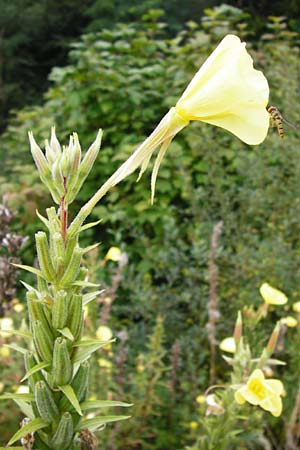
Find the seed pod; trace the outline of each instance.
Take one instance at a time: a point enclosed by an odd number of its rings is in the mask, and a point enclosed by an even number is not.
[[[38,381],[35,386],[35,401],[40,415],[43,420],[50,423],[57,421],[59,416],[59,411],[54,399],[53,395],[50,389],[44,381]]]
[[[53,281],[55,277],[55,273],[51,258],[46,234],[45,232],[39,232],[35,234],[36,245],[39,264],[40,268],[43,275],[48,281]]]
[[[33,338],[36,350],[41,360],[48,362],[52,362],[53,342],[53,338],[47,332],[43,327],[42,321],[36,320],[38,321],[33,322]]]
[[[73,369],[67,345],[66,339],[60,337],[55,340],[53,355],[53,364],[52,368],[53,384],[55,386],[62,386],[70,383],[71,379],[72,379]]]
[[[82,296],[77,294],[72,296],[69,303],[69,314],[68,327],[73,335],[76,342],[79,338],[80,338],[82,333],[84,322],[83,311]]]
[[[78,401],[81,402],[85,400],[87,396],[88,387],[89,379],[89,371],[90,365],[88,361],[85,361],[81,363],[79,368],[71,384],[73,389],[76,394]],[[65,395],[61,400],[59,406],[61,411],[68,410],[73,407]]]
[[[64,241],[62,236],[61,233],[57,232],[55,232],[52,237],[54,252],[56,258],[61,258],[63,259],[65,254],[65,250]]]
[[[53,164],[51,169],[51,173],[56,189],[62,198],[65,194],[64,183],[64,179],[61,166],[62,158],[63,157],[60,157],[56,159],[56,160]]]
[[[60,285],[63,286],[70,284],[75,280],[79,271],[82,255],[82,250],[78,247],[76,247],[73,252],[71,259],[63,276],[60,281]]]
[[[61,418],[55,433],[50,442],[51,448],[62,450],[65,450],[72,442],[74,431],[72,416],[69,412],[65,412],[61,417]]]
[[[74,250],[78,242],[78,235],[73,236],[75,237],[70,238],[67,236],[66,246],[65,261],[70,261],[72,257]]]
[[[48,285],[47,281],[43,278],[39,276],[38,277],[38,289],[41,294],[46,292],[47,294],[49,290],[48,289]]]
[[[61,329],[66,325],[68,314],[68,305],[67,292],[63,290],[59,290],[55,296],[52,311],[52,326],[56,329]]]
[[[47,319],[44,308],[42,304],[37,298],[35,293],[33,292],[27,292],[26,296],[27,298],[27,304],[28,308],[31,327],[32,329],[33,325],[33,322],[38,320],[42,323],[44,331],[53,338],[53,335],[51,327]]]

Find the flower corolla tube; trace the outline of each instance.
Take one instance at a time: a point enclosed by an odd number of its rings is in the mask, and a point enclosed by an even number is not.
[[[273,416],[278,417],[282,411],[282,403],[281,396],[283,395],[284,391],[283,385],[281,381],[276,379],[266,379],[263,373],[260,369],[256,369],[251,375],[245,385],[244,385],[235,392],[235,399],[238,404],[243,404],[247,402],[253,405],[258,405],[263,409],[270,412]]]
[[[152,155],[157,147],[161,147],[158,154],[153,168],[151,181],[152,201],[154,197],[155,183],[160,164],[169,145],[176,134],[189,124],[193,120],[205,122],[222,128],[234,134],[244,142],[251,145],[260,144],[266,137],[269,126],[269,115],[266,109],[269,95],[268,83],[262,72],[254,69],[252,59],[246,49],[246,45],[236,35],[227,35],[199,69],[174,107],[170,109],[152,133],[135,151],[128,159],[113,175],[110,180],[111,185],[115,185],[140,166],[140,177],[146,169]]]

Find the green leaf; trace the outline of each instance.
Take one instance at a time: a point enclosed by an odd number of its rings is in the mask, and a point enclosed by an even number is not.
[[[30,272],[45,279],[41,271],[33,267],[26,265],[12,263],[13,266],[17,267]]]
[[[8,443],[8,447],[9,446],[21,438],[25,435],[31,433],[33,433],[38,430],[48,426],[49,424],[41,419],[42,418],[36,418],[20,429],[15,433]]]
[[[11,449],[20,450],[24,450],[24,447],[16,446],[10,448],[13,448]],[[7,450],[7,447],[0,447],[0,450]]]
[[[62,328],[64,329],[58,329],[57,331],[61,333],[62,335],[68,339],[73,342],[74,341],[74,337],[69,328],[67,327]]]
[[[6,400],[10,399],[15,400],[21,400],[31,402],[35,400],[34,395],[29,393],[4,393],[4,394],[0,396],[0,400]]]
[[[20,382],[22,382],[29,378],[32,375],[40,370],[50,366],[50,364],[46,362],[41,362],[37,364],[30,369],[21,380]]]
[[[82,299],[83,303],[83,306],[87,305],[89,303],[95,299],[98,295],[103,293],[106,290],[102,289],[104,290],[100,290],[94,291],[90,293],[84,294]]]
[[[28,350],[21,347],[15,344],[5,344],[2,346],[10,348],[19,352],[23,354],[26,354]]]
[[[82,411],[79,403],[75,393],[73,389],[70,385],[66,385],[57,387],[63,392],[70,402],[75,409],[78,413],[78,414],[82,416]]]
[[[94,244],[82,249],[82,254],[85,254],[92,250],[96,248],[101,244],[99,243],[95,243],[97,244]]]
[[[71,284],[72,286],[87,287],[99,287],[99,283],[97,284],[85,281],[76,281]]]
[[[1,329],[1,333],[9,333],[14,335],[23,337],[27,338],[31,338],[32,336],[33,335],[29,332],[18,330],[8,329],[10,330]]]
[[[49,223],[49,219],[48,221],[44,216],[41,215],[37,209],[36,208],[36,213],[38,217],[44,224],[49,230],[50,228]]]
[[[35,288],[32,287],[32,286],[25,282],[21,280],[20,281],[26,289],[30,292],[37,292]]]
[[[95,222],[93,222],[83,225],[79,230],[79,232],[86,230],[97,225],[101,222],[102,222],[103,219],[101,219]]]
[[[29,418],[33,420],[35,417],[32,407],[25,401],[23,400],[14,399],[14,401],[19,407],[24,415]]]
[[[80,421],[77,427],[77,431],[87,428],[91,431],[95,431],[98,428],[107,423],[123,420],[129,419],[131,416],[121,416],[123,415],[116,416],[110,415],[112,416],[108,416],[96,417],[91,419],[87,419]]]
[[[78,362],[82,362],[89,358],[89,356],[100,348],[108,344],[108,343],[115,342],[115,339],[111,339],[111,340],[103,342],[95,340],[84,340],[77,343],[73,346],[82,347],[77,349],[74,354],[73,361],[74,364]]]
[[[126,403],[119,401],[99,400],[94,400],[90,401],[86,401],[80,404],[82,410],[84,411],[92,409],[104,408],[111,407],[130,407],[134,405],[132,404]]]

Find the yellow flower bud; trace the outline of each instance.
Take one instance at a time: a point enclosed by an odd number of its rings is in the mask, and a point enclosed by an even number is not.
[[[282,318],[280,322],[284,325],[288,326],[286,327],[290,327],[292,328],[297,326],[298,322],[295,318],[291,316],[287,316],[287,317]]]
[[[296,302],[292,305],[293,312],[294,311],[298,313],[300,313],[300,301]]]
[[[276,289],[267,283],[263,283],[260,288],[260,293],[266,304],[277,305],[282,305],[287,303],[288,299],[286,295],[281,291],[277,289]]]
[[[236,346],[235,341],[233,337],[226,337],[228,338],[223,339],[220,344],[219,346],[221,350],[230,353],[235,353],[236,351]]]
[[[117,247],[113,247],[115,246],[111,247],[110,248],[105,257],[105,260],[109,260],[114,261],[116,262],[120,260],[121,256],[121,250]]]
[[[198,423],[195,421],[191,421],[189,424],[190,429],[193,430],[197,429],[198,427]]]
[[[96,331],[96,335],[99,340],[102,341],[107,341],[111,339],[113,335],[112,330],[108,327],[104,325],[100,325]]]

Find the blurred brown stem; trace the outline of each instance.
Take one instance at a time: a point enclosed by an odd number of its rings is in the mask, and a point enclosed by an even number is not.
[[[208,309],[208,321],[207,326],[208,332],[208,336],[210,347],[210,384],[215,383],[216,367],[216,323],[219,318],[218,301],[217,291],[218,285],[218,267],[216,264],[217,255],[219,240],[222,230],[223,224],[222,220],[214,226],[211,237],[210,253],[208,266],[209,276],[209,299],[207,307]]]

